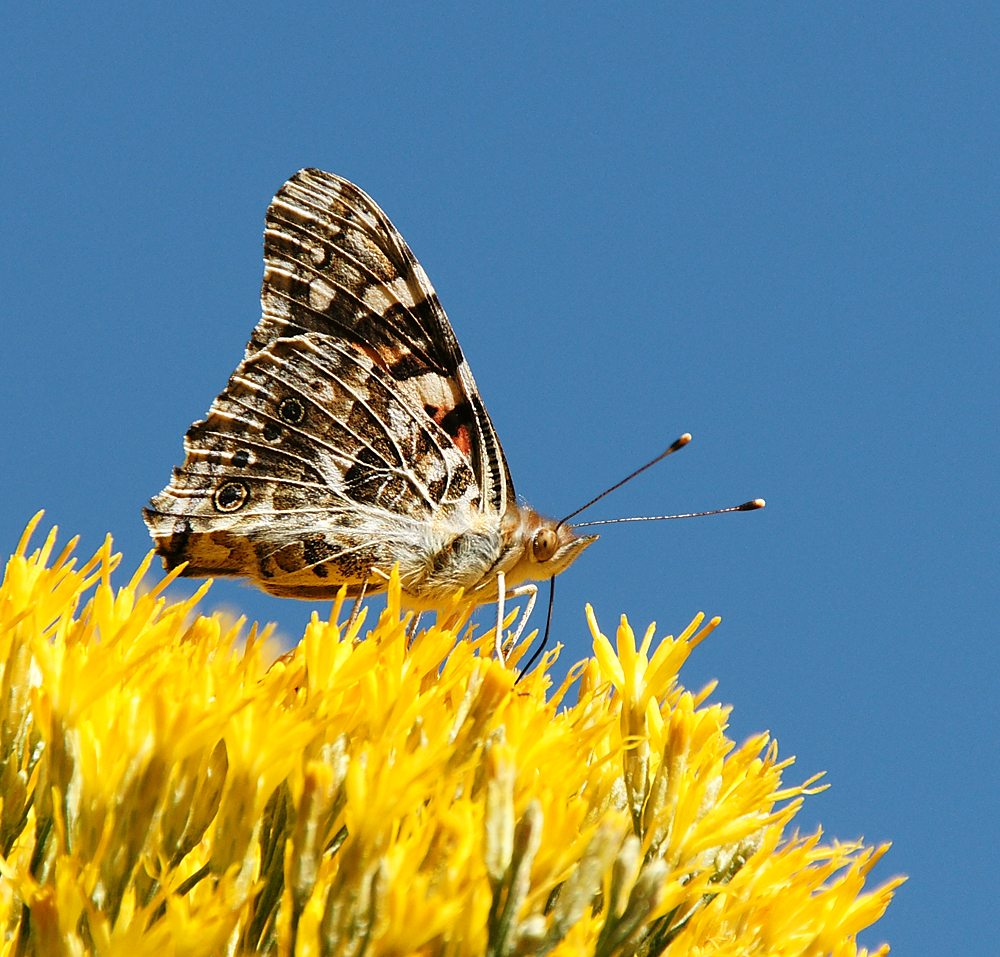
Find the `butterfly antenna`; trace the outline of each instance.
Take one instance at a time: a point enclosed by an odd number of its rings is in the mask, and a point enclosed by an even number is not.
[[[765,500],[758,498],[737,506],[714,510],[693,513],[640,517],[632,517],[595,521],[575,524],[574,528],[588,527],[626,522],[654,521],[705,516],[730,512],[756,510],[765,507]]]
[[[551,625],[554,601],[554,589],[555,575],[550,580],[550,593],[545,633],[541,644],[538,648],[532,655],[527,664],[520,672],[514,683],[519,682],[524,675],[529,671],[531,667],[543,651],[549,638]]]
[[[689,443],[692,437],[690,433],[685,433],[676,440],[668,449],[632,473],[591,500],[583,506],[568,515],[558,523],[557,529],[574,517],[611,493],[627,483],[671,454]]]

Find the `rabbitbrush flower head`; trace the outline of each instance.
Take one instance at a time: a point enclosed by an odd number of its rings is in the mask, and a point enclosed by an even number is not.
[[[814,780],[784,788],[775,744],[762,734],[738,747],[724,735],[728,709],[706,702],[714,687],[693,695],[677,682],[678,670],[694,646],[714,628],[699,616],[679,636],[654,643],[652,626],[639,645],[623,617],[614,648],[587,609],[596,655],[576,665],[556,691],[546,672],[556,653],[514,685],[518,647],[506,665],[492,659],[493,635],[471,637],[458,607],[453,622],[420,631],[409,644],[396,582],[377,625],[360,641],[363,615],[349,628],[314,615],[298,648],[268,668],[258,633],[193,614],[205,588],[189,600],[170,603],[161,594],[169,579],[143,593],[146,560],[127,586],[113,590],[110,540],[79,570],[70,558],[73,542],[51,563],[55,534],[29,556],[26,545],[39,515],[8,562],[0,594],[0,955],[430,955],[855,955],[855,934],[880,918],[899,880],[865,892],[864,879],[884,850],[785,833]]]

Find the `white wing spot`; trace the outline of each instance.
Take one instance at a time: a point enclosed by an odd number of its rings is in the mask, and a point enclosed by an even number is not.
[[[383,316],[393,304],[393,300],[388,296],[384,287],[376,284],[366,286],[363,296],[364,303],[368,306],[376,313]]]
[[[413,308],[416,304],[412,291],[404,278],[400,276],[388,284],[391,290],[402,304],[408,308]]]
[[[309,306],[317,311],[322,312],[328,308],[335,296],[336,290],[321,277],[317,277],[310,282],[309,289]]]

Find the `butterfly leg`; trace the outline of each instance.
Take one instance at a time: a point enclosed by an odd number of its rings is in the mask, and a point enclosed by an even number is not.
[[[347,625],[347,631],[352,626],[360,611],[362,601],[366,592],[369,576],[367,571],[363,580],[360,591],[354,603],[349,621]]]
[[[495,645],[496,657],[503,663],[506,659],[504,648],[511,649],[515,647],[531,615],[537,596],[537,586],[531,582],[517,587],[508,592],[505,587],[505,576],[501,571],[497,576],[498,593],[497,602],[497,622],[495,636]],[[503,625],[505,610],[505,599],[529,596],[527,605],[516,630],[513,635],[506,643],[503,639]]]
[[[510,598],[528,596],[528,602],[516,630],[513,635],[505,644],[509,651],[515,647],[530,618],[536,601],[538,588],[535,583],[528,583],[511,590],[505,597]]]
[[[407,646],[408,648],[416,634],[418,625],[422,614],[422,612],[416,611],[414,617],[409,627],[407,634]]]
[[[495,649],[496,657],[502,664],[505,660],[502,646],[503,644],[503,627],[505,603],[505,576],[503,572],[497,572],[497,621],[495,633]]]

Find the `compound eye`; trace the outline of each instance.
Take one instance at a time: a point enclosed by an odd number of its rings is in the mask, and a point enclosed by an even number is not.
[[[537,531],[534,536],[532,542],[532,550],[534,559],[539,562],[545,562],[551,559],[558,549],[558,538],[556,534],[552,529],[546,528],[542,528]]]

